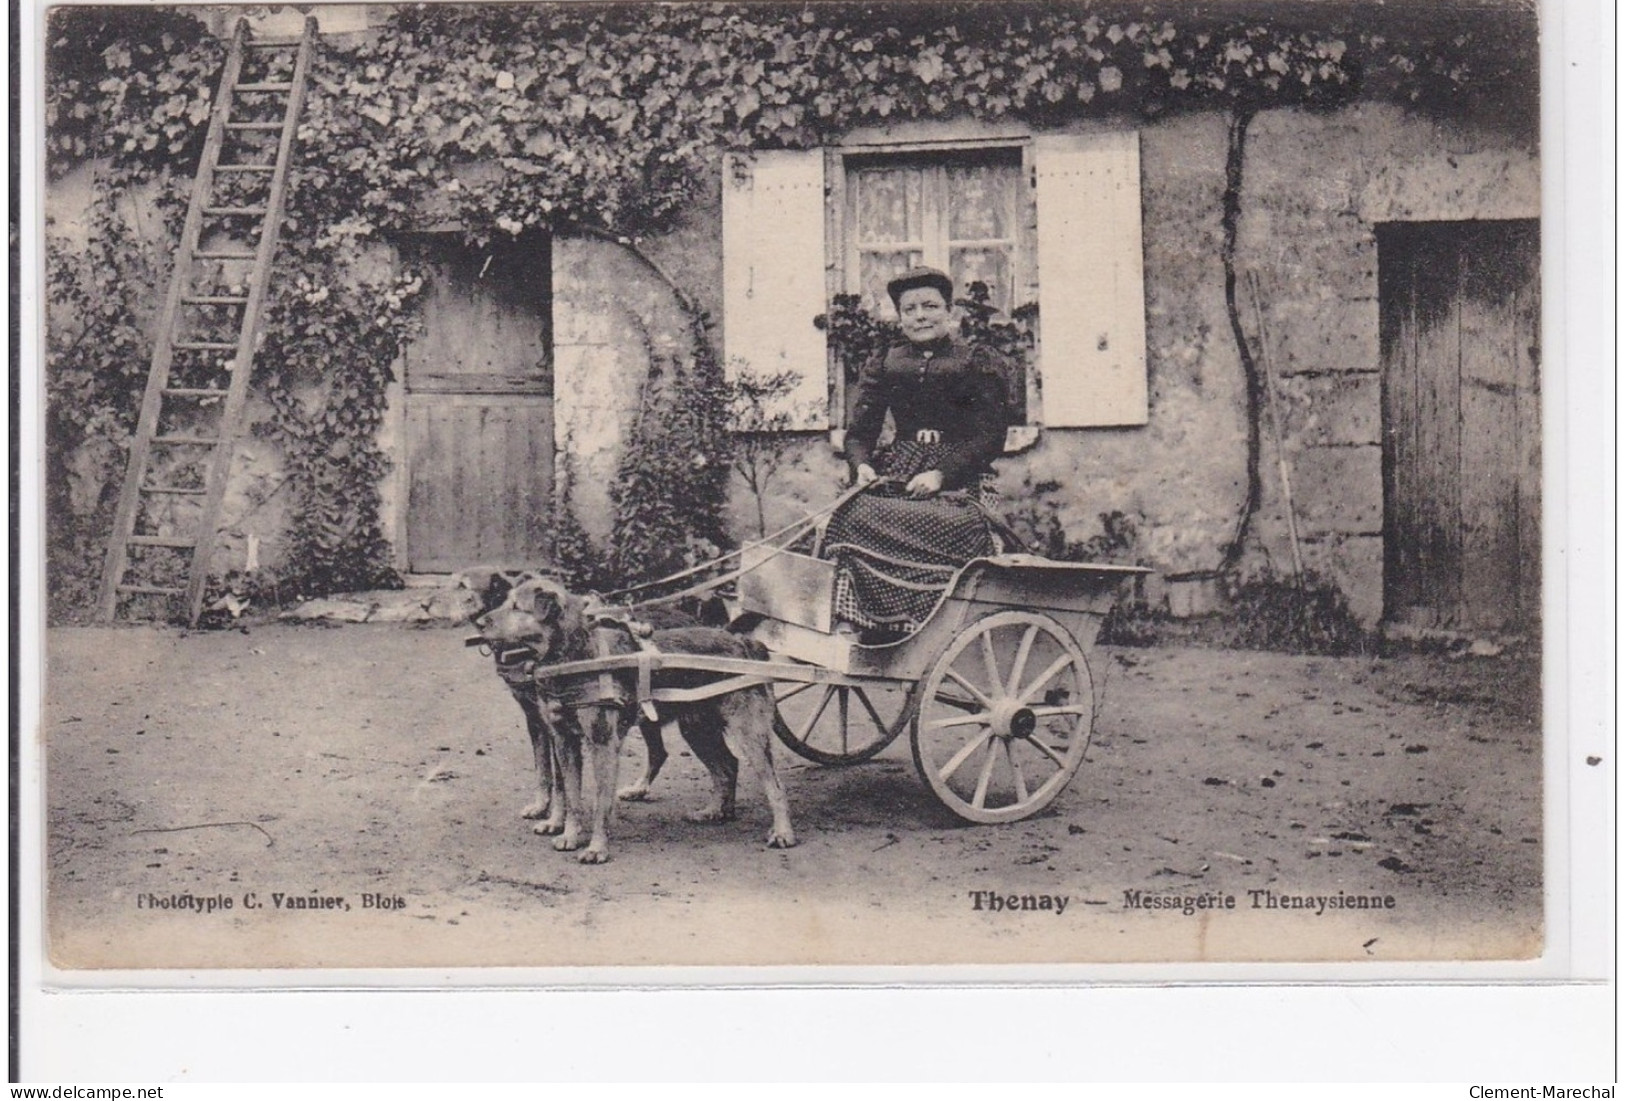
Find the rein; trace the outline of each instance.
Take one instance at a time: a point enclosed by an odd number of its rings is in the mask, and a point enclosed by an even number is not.
[[[802,516],[791,523],[755,542],[757,546],[773,544],[775,540],[783,539],[783,543],[771,546],[771,552],[749,567],[741,567],[668,595],[635,602],[622,607],[627,609],[662,605],[693,596],[715,591],[765,564],[773,558],[788,551],[790,544],[859,494],[889,479],[878,479],[864,485],[851,487],[836,498],[831,504]],[[705,571],[742,556],[744,547],[657,579],[602,594],[601,599],[608,600],[661,586]]]

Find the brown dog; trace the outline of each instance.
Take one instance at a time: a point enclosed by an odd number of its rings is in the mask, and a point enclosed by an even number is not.
[[[570,695],[568,686],[537,690],[539,729],[551,752],[536,751],[539,773],[545,756],[557,771],[559,794],[540,832],[558,832],[555,847],[562,851],[579,849],[585,809],[582,785],[584,749],[592,763],[591,831],[580,861],[594,864],[609,859],[607,827],[614,801],[621,744],[638,711],[635,678],[630,672],[611,676],[617,699],[559,706],[555,715],[547,706],[557,694]],[[755,686],[693,703],[663,706],[712,778],[713,803],[690,819],[698,821],[725,821],[734,817],[739,761],[745,760],[762,782],[774,821],[766,842],[770,847],[785,848],[796,844],[787,799],[772,764],[770,747],[775,705],[767,686]],[[540,667],[599,656],[637,653],[638,645],[633,629],[624,622],[589,619],[586,602],[549,577],[530,577],[513,584],[500,605],[475,617],[483,641],[499,656],[518,649],[530,653]],[[652,631],[652,644],[662,652],[764,659],[767,651],[753,640],[714,627],[690,626]],[[715,678],[705,673],[677,671],[659,675],[660,686],[694,686]],[[658,729],[644,721],[639,724],[650,747],[651,774],[656,771]]]
[[[497,673],[501,677],[523,713],[533,754],[536,788],[535,797],[521,810],[521,818],[540,821],[533,830],[540,835],[557,835],[564,830],[564,806],[555,749],[550,731],[561,718],[558,702],[548,698],[540,691],[532,673],[540,657],[524,644],[496,646],[482,636],[468,641],[470,645],[481,642],[491,647]],[[481,568],[468,569],[458,575],[457,587],[473,591],[480,603],[469,619],[478,627],[480,618],[503,606],[516,586],[551,575],[535,570]],[[639,723],[646,745],[644,770],[637,780],[617,794],[623,800],[645,800],[668,756],[658,724]],[[668,614],[672,626],[692,625],[692,618],[677,611]]]

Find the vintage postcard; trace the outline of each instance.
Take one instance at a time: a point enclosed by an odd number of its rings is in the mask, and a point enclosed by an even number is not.
[[[1549,383],[1570,368],[1544,355],[1540,17],[1531,4],[1042,3],[975,4],[502,4],[51,8],[43,13],[40,390],[44,404],[43,923],[52,982],[116,972],[445,968],[758,967],[1257,963],[1363,967],[1540,961],[1565,929],[1543,769],[1555,736],[1543,696]]]

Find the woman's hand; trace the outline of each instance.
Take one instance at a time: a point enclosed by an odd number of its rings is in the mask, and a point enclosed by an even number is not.
[[[853,484],[858,487],[865,486],[875,481],[879,476],[872,466],[866,463],[862,463],[857,466]]]
[[[914,498],[923,498],[933,496],[942,489],[943,481],[943,476],[940,470],[933,469],[921,472],[913,477],[906,485],[905,491],[908,496]]]

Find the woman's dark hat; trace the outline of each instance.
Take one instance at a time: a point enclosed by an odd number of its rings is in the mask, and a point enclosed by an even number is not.
[[[937,269],[922,266],[911,268],[887,283],[887,291],[896,308],[900,308],[900,298],[905,291],[922,287],[930,287],[939,291],[945,303],[952,306],[954,298],[954,284],[947,274]]]

